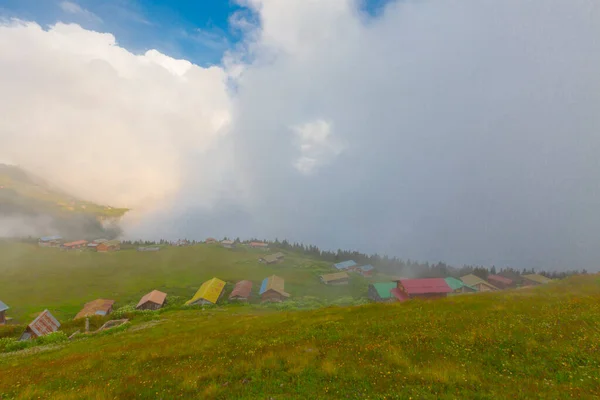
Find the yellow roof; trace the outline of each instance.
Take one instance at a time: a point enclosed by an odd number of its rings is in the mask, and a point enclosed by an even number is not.
[[[199,300],[205,300],[215,304],[219,298],[222,291],[224,290],[225,282],[217,278],[213,278],[203,283],[192,299],[191,299],[184,304],[188,305],[196,302]]]
[[[322,280],[326,282],[343,279],[349,279],[348,273],[344,272],[339,272],[337,273],[333,273],[329,274],[321,275]]]

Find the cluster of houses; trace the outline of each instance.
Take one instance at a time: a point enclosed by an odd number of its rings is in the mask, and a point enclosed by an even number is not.
[[[184,304],[188,305],[196,305],[217,304],[224,294],[226,282],[215,277],[203,283],[193,297]],[[48,310],[43,310],[27,327],[19,340],[28,340],[54,332],[60,328],[61,324]],[[285,284],[284,279],[273,274],[263,280],[258,293],[259,298],[264,302],[280,302],[290,297],[289,293],[285,292],[284,288]],[[96,316],[106,316],[112,313],[115,301],[110,299],[96,299],[85,304],[83,308],[76,314],[74,320]],[[136,306],[136,310],[158,310],[166,304],[167,294],[157,290],[153,290],[142,297]],[[236,283],[234,288],[227,299],[234,301],[249,301],[253,296],[252,292],[253,284],[250,280],[243,280]],[[0,324],[4,324],[7,320],[5,312],[10,308],[0,300]],[[86,332],[88,326],[86,321]]]
[[[205,240],[204,243],[209,244],[219,244],[225,248],[235,248],[237,244],[238,244],[252,248],[267,250],[269,249],[269,244],[264,242],[253,241],[246,243],[241,243],[226,239],[219,241],[217,239],[210,237]]]
[[[184,304],[189,305],[194,305],[217,304],[224,294],[225,290],[225,282],[215,277],[203,283],[194,296]],[[285,292],[285,283],[284,279],[275,275],[264,278],[257,294],[261,301],[266,302],[280,302],[290,297],[289,293]],[[228,299],[234,301],[249,301],[253,296],[252,294],[253,284],[250,280],[241,280],[236,283],[232,291],[229,295]]]
[[[487,281],[473,274],[460,277],[408,279],[400,277],[387,282],[373,283],[369,285],[367,295],[369,299],[376,302],[395,301],[403,302],[412,298],[433,299],[459,294],[492,291],[522,287],[541,285],[551,282],[550,278],[537,274],[530,274],[524,275],[505,273],[510,276],[493,274],[487,276]],[[323,275],[319,276],[322,283],[329,285],[343,285],[349,283],[349,272],[358,273],[366,277],[372,276],[374,269],[371,265],[359,266],[353,259],[332,265],[338,272]]]
[[[436,299],[459,294],[494,291],[513,288],[517,287],[513,280],[495,275],[488,276],[488,281],[474,275],[470,274],[459,278],[449,277],[445,278],[397,279],[390,282],[373,283],[369,285],[368,294],[369,299],[376,302],[391,301],[396,301],[403,302],[414,298],[429,299]],[[523,281],[520,287],[533,286],[549,283],[550,279],[538,274],[523,275]],[[497,281],[502,281],[504,285],[497,285]]]
[[[39,238],[38,243],[39,247],[52,247],[59,248],[63,250],[76,250],[87,249],[94,250],[98,252],[111,252],[120,250],[120,241],[118,240],[97,239],[90,242],[84,240],[80,240],[68,242],[65,242],[61,236],[47,236]]]

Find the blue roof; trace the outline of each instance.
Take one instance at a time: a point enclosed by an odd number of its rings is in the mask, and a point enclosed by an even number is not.
[[[259,292],[259,295],[261,295],[265,292],[266,288],[266,287],[268,283],[269,278],[265,278],[262,282]]]
[[[63,238],[60,236],[48,236],[44,237],[41,237],[40,240],[43,241],[47,241],[60,240]]]
[[[335,264],[334,265],[335,268],[340,270],[349,268],[357,265],[358,264],[354,261],[352,260],[349,260]]]
[[[371,265],[366,265],[359,267],[361,270],[366,272],[367,271],[373,270],[375,268]]]
[[[9,309],[9,308],[6,304],[1,301],[0,302],[0,312]]]

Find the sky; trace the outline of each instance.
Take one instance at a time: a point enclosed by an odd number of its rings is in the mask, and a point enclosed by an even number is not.
[[[341,248],[380,253],[424,261],[550,269],[599,268],[600,187],[600,4],[593,0],[456,0],[360,1],[346,0],[132,1],[0,1],[0,158],[20,165],[86,199],[134,209],[124,222],[128,237],[159,238],[251,237],[300,241],[329,249]]]

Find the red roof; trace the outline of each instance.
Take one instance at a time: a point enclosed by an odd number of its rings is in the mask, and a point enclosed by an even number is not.
[[[452,290],[443,278],[427,278],[423,279],[403,279],[399,281],[404,288],[407,294],[411,295],[416,294],[439,293],[448,293],[452,292]]]
[[[398,301],[403,302],[409,300],[409,296],[398,288],[394,288],[390,290],[390,292]]]
[[[231,293],[229,297],[230,298],[237,297],[246,298],[250,297],[251,291],[253,284],[252,282],[247,280],[243,280],[236,283],[235,287]]]
[[[488,280],[493,281],[494,281],[507,285],[512,285],[513,283],[514,282],[510,279],[499,275],[488,275]]]

